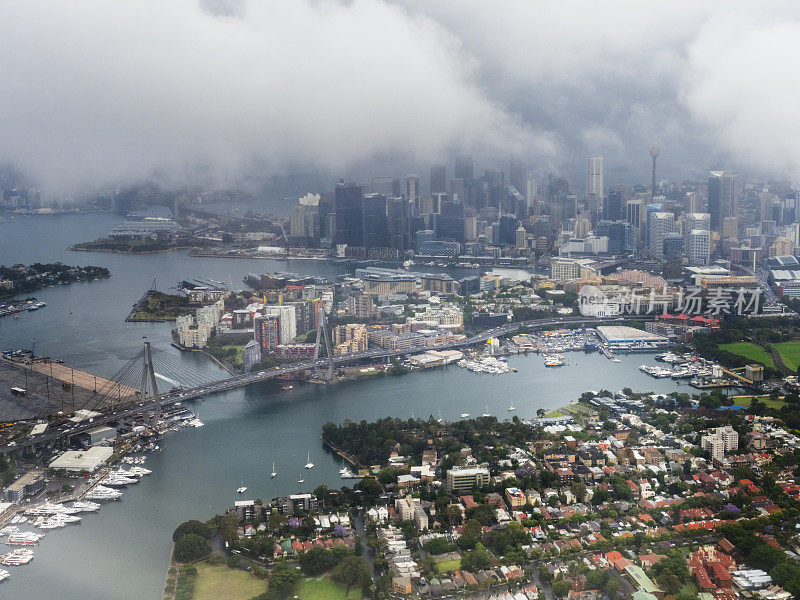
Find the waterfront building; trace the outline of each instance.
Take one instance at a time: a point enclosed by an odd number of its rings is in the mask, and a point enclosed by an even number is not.
[[[277,315],[272,314],[268,315],[261,315],[256,317],[254,325],[254,338],[260,348],[260,352],[262,357],[274,351],[280,343],[280,320]]]
[[[458,293],[458,284],[452,277],[445,273],[438,273],[434,274],[424,274],[420,275],[421,290],[446,294],[453,294]]]
[[[377,273],[379,272],[371,272],[362,276],[365,294],[379,295],[388,294],[407,293],[412,293],[416,291],[416,278],[414,275],[395,272]]]
[[[589,278],[597,275],[597,270],[593,265],[593,261],[582,259],[576,259],[560,257],[555,257],[551,259],[550,267],[551,269],[550,277],[555,281],[565,281]]]
[[[361,352],[367,350],[369,337],[366,326],[362,324],[348,324],[336,326],[333,330],[332,341],[334,347],[334,354],[338,356],[346,354]]]
[[[431,240],[429,241],[423,241],[419,246],[419,254],[425,256],[455,257],[459,255],[460,251],[460,243],[455,241]]]
[[[41,493],[45,486],[42,470],[31,470],[22,475],[7,488],[5,492],[6,499],[10,502],[19,504],[27,498],[30,498]]]
[[[279,318],[279,343],[290,343],[297,335],[297,323],[296,310],[293,305],[271,305],[264,307],[263,312],[264,316],[275,316]]]
[[[243,350],[243,369],[245,373],[249,373],[254,365],[261,361],[261,350],[257,341],[253,339],[246,344]]]

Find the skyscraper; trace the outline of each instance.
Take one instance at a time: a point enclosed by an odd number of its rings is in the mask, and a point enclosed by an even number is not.
[[[651,257],[658,259],[664,259],[664,240],[668,234],[672,233],[674,228],[674,215],[670,212],[649,212],[649,242],[648,247]]]
[[[386,197],[400,196],[400,181],[398,178],[388,177],[373,177],[372,180],[371,189],[372,193],[385,195]]]
[[[623,220],[625,216],[623,196],[622,192],[618,190],[614,190],[609,192],[606,200],[604,214],[605,212],[605,218],[611,221],[616,221]]]
[[[526,190],[526,182],[528,178],[528,171],[526,163],[517,159],[511,159],[510,164],[510,180],[509,184],[517,189],[521,194],[525,194]]]
[[[686,253],[690,266],[703,266],[708,263],[710,254],[710,238],[711,234],[709,230],[703,229],[694,229],[689,231],[686,237]]]
[[[455,160],[455,178],[461,179],[464,181],[472,181],[474,176],[473,174],[474,168],[473,159],[471,155],[458,155]]]
[[[447,193],[447,187],[446,166],[441,164],[437,165],[432,165],[430,169],[430,193],[432,194],[443,193],[441,194]]]
[[[335,188],[334,197],[335,227],[335,233],[334,237],[335,243],[358,247],[363,244],[363,191],[361,186],[346,182],[342,182]]]
[[[598,201],[603,197],[603,158],[600,156],[595,156],[588,159],[587,188],[587,197],[588,197],[594,194]]]
[[[404,197],[393,197],[388,199],[387,203],[388,221],[388,245],[402,253],[410,249],[410,229],[411,201]]]
[[[450,180],[450,197],[455,201],[460,203],[465,204],[466,196],[465,190],[466,190],[465,184],[465,180],[459,178],[455,178]]]
[[[721,231],[724,219],[728,217],[737,216],[738,210],[736,192],[736,174],[732,171],[711,171],[708,183],[708,203],[712,231]]]
[[[410,174],[404,177],[404,184],[403,193],[413,208],[414,214],[418,214],[419,210],[420,191],[419,180],[419,176],[415,174]]]
[[[363,246],[367,248],[386,247],[388,246],[387,200],[384,194],[373,194],[363,195],[363,206],[362,210],[363,228]]]

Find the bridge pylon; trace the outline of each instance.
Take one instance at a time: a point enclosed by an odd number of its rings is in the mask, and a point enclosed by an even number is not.
[[[160,418],[160,399],[152,359],[151,349],[149,341],[145,341],[144,344],[142,369],[140,393],[140,402],[151,400],[153,404],[153,415],[152,424],[156,425]]]
[[[328,362],[327,370],[324,376],[327,381],[331,380],[333,376],[333,355],[330,334],[325,315],[324,304],[318,308],[317,320],[318,324],[317,329],[314,356],[315,363],[319,358],[321,341],[324,335],[325,346]],[[315,364],[315,371],[319,374],[319,367]]]

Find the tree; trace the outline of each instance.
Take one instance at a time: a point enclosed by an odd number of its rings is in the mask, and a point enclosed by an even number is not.
[[[369,568],[366,562],[363,558],[355,556],[348,556],[337,565],[332,572],[331,576],[333,580],[346,586],[346,592],[345,597],[348,597],[351,587],[360,583],[363,588],[365,583],[368,586],[371,579]]]
[[[569,582],[563,580],[559,580],[552,584],[553,593],[560,598],[566,597],[570,590],[572,586]]]
[[[452,547],[446,539],[447,538],[435,538],[426,544],[425,548],[429,553],[433,555],[440,554],[451,551]]]
[[[267,591],[265,595],[266,600],[282,600],[292,594],[296,585],[300,578],[300,573],[295,569],[290,567],[284,562],[280,562],[273,570],[270,577]]]
[[[190,533],[183,536],[175,543],[174,552],[175,559],[180,562],[191,562],[207,556],[211,553],[211,549],[206,540],[199,535]]]
[[[587,489],[585,484],[581,482],[577,481],[573,481],[570,486],[570,490],[576,498],[578,502],[582,503],[585,501],[587,493]]]
[[[176,542],[186,535],[191,534],[197,535],[207,540],[211,537],[211,532],[205,524],[197,520],[189,520],[179,525],[175,530],[173,534],[173,542]]]

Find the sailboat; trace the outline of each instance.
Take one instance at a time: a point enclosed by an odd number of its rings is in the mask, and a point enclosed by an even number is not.
[[[438,417],[436,418],[436,422],[438,423],[442,423],[443,419],[441,413],[441,411],[438,412]]]
[[[299,483],[301,484],[304,483],[304,478],[301,473],[300,479],[299,477],[298,482]]]
[[[305,466],[306,469],[310,469],[314,468],[314,464],[310,461],[310,453],[307,454],[307,459],[308,461]]]
[[[482,417],[487,417],[491,416],[489,412],[488,411],[488,406],[487,404],[485,408],[486,412],[482,414]]]
[[[277,473],[275,468],[275,464],[273,461],[272,465],[271,478],[275,478],[277,475]]]
[[[517,407],[512,403],[508,406],[507,411],[512,412],[510,411],[515,411]]]

